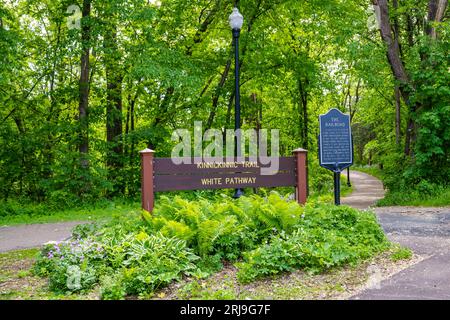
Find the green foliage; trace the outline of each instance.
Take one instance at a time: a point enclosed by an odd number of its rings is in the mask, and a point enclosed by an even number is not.
[[[90,26],[89,43],[84,42],[83,31],[67,28],[67,3],[63,1],[19,1],[2,4],[0,10],[0,122],[0,198],[24,197],[62,207],[80,205],[106,197],[139,195],[140,167],[139,151],[149,146],[157,151],[157,157],[169,156],[174,143],[170,138],[173,129],[186,128],[191,130],[194,121],[200,121],[214,128],[232,128],[234,90],[231,36],[227,20],[233,5],[230,1],[163,0],[161,6],[135,0],[118,0],[106,2],[92,2],[91,16],[82,21]],[[341,94],[335,87],[342,84],[343,72],[348,66],[343,64],[335,77],[328,71],[359,28],[365,26],[363,12],[357,5],[340,2],[331,7],[327,2],[260,1],[258,5],[248,1],[239,3],[239,8],[246,18],[241,38],[242,106],[243,128],[280,129],[280,153],[287,156],[300,146],[314,151],[317,145],[317,116],[330,107],[338,107]],[[80,59],[84,45],[90,46],[91,73],[89,77],[88,130],[89,143],[88,168],[80,163],[79,138],[82,125],[78,112],[80,100]],[[312,172],[320,171],[318,175],[311,175],[311,193],[322,193],[330,190],[330,181],[311,158]],[[111,117],[108,111],[114,98],[119,110],[114,117],[118,125],[114,141],[105,141],[105,128]],[[273,29],[272,12],[277,12],[280,28]]]
[[[212,201],[205,199],[190,201],[177,197],[173,198],[161,197],[153,213],[132,214],[116,217],[113,221],[91,225],[81,225],[75,228],[70,241],[45,246],[34,268],[37,274],[49,277],[50,287],[57,292],[83,292],[99,285],[103,299],[120,299],[130,295],[145,298],[165,286],[184,277],[203,278],[221,269],[224,263],[236,263],[239,269],[238,278],[245,282],[259,278],[299,269],[319,272],[348,263],[354,264],[388,247],[388,243],[373,214],[345,207],[337,207],[327,204],[312,202],[304,207],[289,201],[274,192],[265,197],[256,196],[244,197],[237,200],[226,197]],[[232,298],[231,292],[225,291],[213,297]]]
[[[51,289],[58,292],[77,292],[90,289],[97,283],[101,284],[102,294],[105,299],[118,299],[128,295],[141,295],[150,293],[174,280],[179,280],[182,275],[193,275],[197,269],[194,263],[198,259],[187,246],[183,240],[168,238],[160,234],[149,235],[142,231],[138,233],[115,232],[103,234],[97,241],[89,240],[74,240],[57,244],[49,244],[44,247],[34,269],[38,275],[48,275]]]
[[[271,193],[266,200],[256,195],[242,198],[236,201],[225,197],[216,201],[210,201],[203,199],[196,202],[191,202],[178,197],[171,199],[167,197],[162,197],[154,211],[152,217],[147,219],[151,229],[168,236],[174,236],[187,241],[190,246],[196,249],[196,253],[203,257],[210,255],[218,255],[223,258],[232,261],[241,257],[241,252],[252,248],[270,235],[278,233],[283,230],[291,232],[302,213],[302,208],[293,202],[289,202],[275,193]]]
[[[112,201],[105,199],[70,208],[61,207],[48,203],[38,203],[29,201],[29,199],[10,199],[6,201],[0,201],[0,225],[26,224],[41,223],[48,223],[66,221],[93,221],[108,219],[116,215],[125,215],[133,210],[139,210],[141,204],[130,200],[117,198]]]
[[[401,247],[397,247],[391,255],[391,259],[394,261],[407,260],[412,258],[413,252],[408,248]]]
[[[75,292],[92,288],[97,281],[98,273],[97,268],[101,267],[104,256],[104,251],[100,245],[96,243],[85,241],[75,241],[75,242],[55,244],[49,244],[44,246],[34,268],[36,274],[41,276],[48,275],[50,289],[59,292]]]
[[[227,283],[228,281],[221,284],[225,287],[215,290],[211,290],[210,288],[206,288],[198,281],[191,281],[178,290],[178,294],[182,299],[191,300],[236,300],[237,298],[232,284]]]
[[[283,233],[272,237],[268,243],[244,255],[244,262],[238,264],[239,268],[238,279],[245,283],[263,277],[271,276],[297,269],[304,269],[314,273],[321,272],[327,269],[349,263],[354,264],[388,248],[388,243],[383,232],[377,223],[374,215],[369,213],[363,213],[347,207],[334,207],[327,205],[316,205],[305,208],[304,216],[297,226],[297,230],[290,234]]]
[[[82,20],[90,26],[89,35],[67,27],[67,2],[58,0],[2,2],[0,11],[0,199],[25,198],[57,207],[80,206],[106,197],[139,195],[140,179],[139,150],[150,147],[156,150],[158,157],[169,156],[175,141],[170,140],[173,129],[185,128],[192,130],[193,121],[200,121],[212,128],[233,128],[233,49],[227,18],[233,4],[229,1],[162,0],[160,6],[137,0],[119,0],[92,3],[91,16]],[[386,186],[393,192],[426,180],[434,184],[446,185],[450,181],[449,132],[447,125],[450,116],[449,63],[449,22],[435,23],[437,39],[430,39],[421,23],[407,23],[422,20],[427,11],[426,1],[415,3],[409,1],[399,2],[397,10],[390,5],[390,18],[397,19],[402,56],[411,89],[409,101],[400,101],[398,138],[395,129],[396,122],[394,88],[398,84],[393,77],[379,33],[367,28],[368,8],[353,1],[264,1],[255,2],[241,1],[239,7],[245,18],[241,38],[241,91],[243,128],[280,129],[280,155],[290,155],[293,149],[301,147],[309,150],[310,191],[313,196],[331,191],[332,182],[327,171],[317,165],[318,115],[334,107],[351,114],[355,145],[355,159],[362,164],[380,163],[386,166]],[[90,60],[88,119],[81,121],[77,111],[80,101],[80,60],[85,44],[91,51]],[[80,128],[88,126],[86,134],[89,138],[88,167],[80,159]],[[404,156],[407,127],[410,118],[413,122],[410,154]],[[106,124],[111,125],[111,117],[117,126],[113,139],[105,132]],[[216,197],[216,191],[185,194],[190,197]],[[117,106],[117,114],[110,113],[111,105]],[[278,20],[274,29],[274,11]]]
[[[450,205],[450,188],[430,183],[426,181],[422,181],[416,186],[394,191],[388,191],[384,198],[377,202],[377,206],[398,206],[396,205],[405,206],[427,206],[429,207],[446,206]]]

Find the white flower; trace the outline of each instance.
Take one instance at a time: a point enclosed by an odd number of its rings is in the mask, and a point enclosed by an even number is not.
[[[56,241],[49,241],[43,244],[46,246],[47,245],[56,245],[59,243]]]

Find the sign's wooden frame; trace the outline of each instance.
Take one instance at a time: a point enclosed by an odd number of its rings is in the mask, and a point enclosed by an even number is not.
[[[261,175],[261,167],[265,166],[259,162],[246,161],[242,162],[229,162],[215,163],[203,162],[198,159],[192,158],[189,164],[174,164],[171,158],[154,158],[154,150],[146,149],[141,152],[141,178],[142,208],[150,213],[154,208],[154,192],[188,190],[213,189],[265,187],[296,187],[296,200],[301,204],[306,204],[308,193],[307,151],[303,149],[294,150],[292,157],[279,157],[279,170],[273,175]]]

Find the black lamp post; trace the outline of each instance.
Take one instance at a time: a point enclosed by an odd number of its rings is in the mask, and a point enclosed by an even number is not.
[[[240,128],[241,119],[240,112],[240,96],[239,63],[239,38],[241,29],[243,25],[243,17],[236,6],[229,18],[230,26],[232,30],[234,47],[235,51],[235,129],[237,133]],[[240,132],[236,134],[235,145],[235,151],[237,157],[241,157],[241,136]],[[240,198],[243,194],[243,189],[236,189],[235,191],[234,198]]]

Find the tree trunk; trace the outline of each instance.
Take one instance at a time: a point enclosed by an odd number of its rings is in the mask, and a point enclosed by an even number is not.
[[[425,29],[426,34],[432,38],[432,39],[436,39],[437,38],[437,34],[436,29],[432,24],[432,23],[437,22],[441,22],[444,17],[446,9],[448,5],[448,0],[430,0],[428,4],[428,23]]]
[[[309,145],[308,140],[308,93],[307,89],[308,85],[308,80],[305,80],[305,83],[303,83],[302,79],[298,79],[299,98],[300,96],[299,102],[300,108],[299,112],[302,119],[300,120],[302,120],[300,124],[301,129],[302,147],[307,150]]]
[[[402,60],[400,50],[398,28],[392,28],[390,20],[389,10],[387,0],[373,0],[375,4],[379,4],[381,16],[380,30],[381,36],[387,47],[387,57],[389,62],[395,79],[402,97],[405,103],[409,108],[410,114],[411,114],[415,112],[417,108],[415,104],[410,103],[411,94],[414,87],[407,73]],[[415,124],[410,115],[410,117],[406,134],[405,149],[405,155],[410,156],[411,152],[412,137],[414,137]],[[390,31],[394,29],[394,34]]]
[[[362,79],[359,79],[357,85],[355,95],[355,101],[353,106],[352,103],[350,103],[349,108],[350,119],[350,123],[353,123],[353,119],[357,111],[357,108],[356,108],[360,100],[360,92]]]
[[[411,146],[413,138],[415,126],[414,120],[410,117],[408,121],[406,133],[405,138],[405,154],[406,156],[410,156],[412,153]]]
[[[89,60],[90,54],[90,45],[91,33],[90,22],[86,20],[89,19],[91,11],[91,0],[83,0],[82,21],[82,44],[83,52],[81,58],[81,71],[79,85],[79,114],[78,118],[79,124],[79,136],[78,147],[80,155],[80,163],[82,168],[87,169],[89,166],[88,158],[89,146],[89,137],[88,133],[89,127],[88,113],[89,101],[89,82],[90,64]]]
[[[122,80],[123,78],[120,66],[120,54],[118,50],[117,39],[117,27],[113,24],[108,27],[104,38],[106,79],[107,89],[106,123],[107,141],[108,148],[106,164],[107,164],[109,180],[114,183],[114,190],[113,195],[124,191],[124,183],[118,178],[122,176],[121,171],[123,168],[123,149],[122,132],[123,128],[122,101]]]
[[[220,95],[227,79],[231,66],[231,59],[229,59],[226,65],[222,74],[221,79],[217,87],[212,100],[212,107],[205,129],[205,131],[211,128],[216,114]]]
[[[399,84],[400,91],[404,100],[407,105],[411,105],[409,104],[410,98],[411,82],[409,77],[406,72],[403,61],[402,61],[401,57],[399,41],[399,35],[391,32],[392,28],[389,18],[389,10],[387,0],[374,0],[375,4],[377,1],[380,8],[381,18],[380,32],[383,40],[387,46],[387,57],[391,67],[391,69],[395,78]]]
[[[118,66],[120,57],[118,56],[117,39],[117,33],[115,29],[107,33],[105,37],[105,49],[108,51],[105,60],[106,75],[107,93],[107,103],[106,116],[107,142],[110,143],[115,144],[113,151],[117,154],[121,154],[122,148],[121,144],[117,139],[122,135],[122,78],[120,70]]]
[[[401,96],[400,91],[398,86],[396,84],[394,91],[395,100],[396,114],[395,124],[396,134],[396,143],[398,147],[400,145],[401,133]]]

